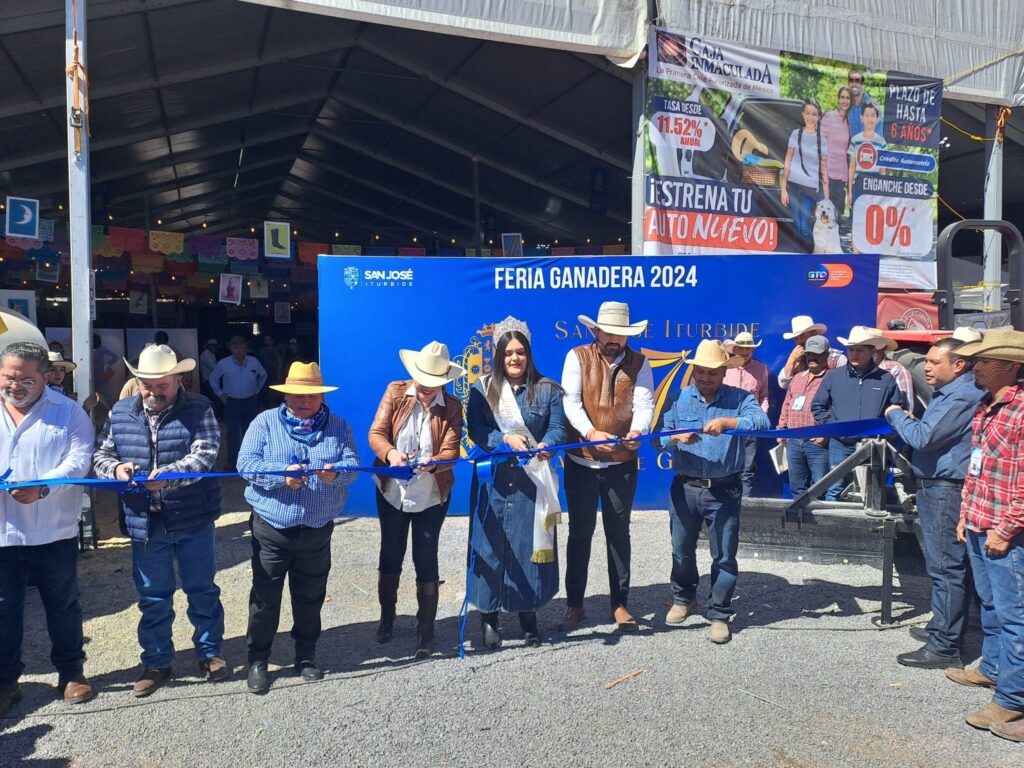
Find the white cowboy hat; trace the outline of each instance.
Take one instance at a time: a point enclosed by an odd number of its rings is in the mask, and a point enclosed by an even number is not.
[[[413,380],[425,387],[434,387],[441,386],[466,374],[466,369],[450,361],[449,351],[446,345],[433,340],[419,351],[404,349],[399,351],[400,358]]]
[[[1020,363],[1024,364],[1024,332],[1004,329],[993,329],[986,331],[982,340],[962,345],[953,352],[957,355],[967,357],[979,357]]]
[[[50,351],[48,354],[49,363],[51,368],[60,368],[68,372],[74,371],[78,366],[73,362],[64,360],[64,359],[60,352]]]
[[[885,337],[880,329],[870,327],[861,325],[852,326],[849,338],[838,336],[837,338],[840,343],[847,347],[855,345],[867,345],[879,349],[895,348],[895,342]]]
[[[721,367],[732,368],[741,366],[744,361],[739,358],[729,356],[721,342],[708,339],[700,342],[693,357],[689,358],[684,357],[684,361],[693,366],[710,369],[716,369]]]
[[[748,332],[742,332],[736,335],[735,339],[727,340],[722,343],[726,350],[731,352],[733,347],[752,348],[757,348],[761,346],[763,340],[755,343],[752,333]]]
[[[598,328],[609,334],[633,337],[642,334],[645,330],[648,324],[646,320],[633,323],[630,322],[629,308],[627,303],[608,301],[602,303],[599,308],[598,316],[596,321],[585,315],[578,315],[578,320],[589,329]]]
[[[37,327],[19,313],[9,312],[5,310],[0,310],[0,353],[9,345],[17,343],[33,343],[47,350],[47,341]]]
[[[982,332],[976,329],[965,327],[958,327],[952,333],[951,338],[966,343],[975,343],[981,341],[983,337]]]
[[[791,332],[782,334],[784,339],[792,339],[809,331],[814,331],[818,334],[823,335],[827,332],[827,326],[822,323],[815,323],[811,317],[806,315],[802,315],[791,318]]]
[[[148,379],[158,379],[166,376],[188,372],[194,370],[196,364],[194,360],[187,358],[179,362],[176,353],[167,345],[150,344],[145,347],[140,354],[137,368],[133,367],[126,358],[125,363],[132,377]]]

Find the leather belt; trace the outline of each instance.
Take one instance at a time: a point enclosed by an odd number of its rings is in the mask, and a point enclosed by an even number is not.
[[[679,476],[685,484],[706,489],[733,484],[737,484],[741,482],[741,473],[736,473],[731,475],[719,478],[696,478],[683,475]]]
[[[943,486],[962,487],[965,481],[961,479],[943,478],[922,478],[916,480],[916,484],[920,487],[925,488]]]

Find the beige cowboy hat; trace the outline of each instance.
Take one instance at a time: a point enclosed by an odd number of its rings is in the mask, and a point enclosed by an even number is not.
[[[898,347],[898,342],[894,339],[885,336],[884,331],[878,328],[870,328],[869,330],[886,341],[885,349],[889,351],[895,351]]]
[[[986,332],[982,340],[964,344],[955,350],[956,355],[968,357],[979,357],[1020,363],[1024,364],[1024,332],[1004,329],[993,329]]]
[[[403,349],[398,352],[403,364],[414,381],[426,387],[434,387],[441,386],[466,374],[466,369],[461,366],[451,362],[448,347],[437,341],[432,341],[419,351]]]
[[[973,343],[980,342],[983,337],[982,332],[976,329],[965,327],[958,327],[952,333],[951,338],[964,343]]]
[[[51,351],[48,352],[48,356],[50,367],[63,369],[65,372],[69,372],[73,371],[77,368],[76,364],[70,361],[65,361],[60,352]]]
[[[278,385],[270,385],[270,389],[288,394],[302,395],[311,394],[321,394],[335,391],[339,388],[335,386],[325,386],[319,365],[315,362],[305,363],[296,361],[291,363],[285,382]]]
[[[596,321],[585,315],[578,315],[578,320],[585,326],[591,329],[598,328],[609,334],[633,337],[642,334],[645,330],[648,324],[647,320],[631,323],[628,304],[620,302],[606,301],[600,305],[597,319]]]
[[[837,338],[840,343],[847,347],[858,345],[866,345],[874,347],[876,350],[889,348],[890,343],[895,343],[883,336],[880,329],[870,327],[861,325],[852,326],[849,338],[838,336]]]
[[[736,335],[735,339],[727,340],[722,344],[729,353],[734,347],[751,348],[757,348],[761,346],[763,340],[755,343],[752,333],[748,332],[742,332]]]
[[[706,339],[700,342],[693,357],[687,359],[684,352],[684,361],[693,366],[710,369],[725,368],[733,368],[741,366],[744,361],[739,358],[729,356],[722,343],[717,340]]]
[[[827,326],[822,323],[815,323],[811,317],[806,315],[802,315],[791,318],[791,332],[782,334],[784,339],[791,339],[813,330],[817,334],[824,335],[827,330]]]
[[[148,344],[140,354],[137,368],[133,367],[126,358],[125,363],[132,377],[147,379],[158,379],[166,376],[193,371],[196,365],[195,360],[187,358],[179,362],[173,349],[166,345]]]

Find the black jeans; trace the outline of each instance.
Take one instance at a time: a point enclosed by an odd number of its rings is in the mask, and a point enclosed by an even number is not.
[[[224,403],[224,418],[226,425],[227,437],[227,447],[226,462],[229,467],[236,467],[238,454],[244,434],[250,424],[256,417],[259,411],[257,395],[252,397],[240,399],[230,398]]]
[[[438,550],[439,534],[447,513],[450,498],[442,503],[415,513],[407,513],[393,507],[377,489],[376,498],[381,534],[381,546],[379,560],[379,573],[390,575],[400,574],[408,545],[410,526],[412,530],[412,557],[417,581],[425,583],[439,582]]]
[[[65,679],[82,674],[84,659],[83,622],[77,573],[79,552],[78,541],[76,537],[41,545],[0,547],[0,687],[5,687],[17,681],[24,669],[21,657],[22,651],[26,584],[30,571],[35,578],[46,615],[47,629],[51,642],[51,661],[61,677]]]
[[[285,575],[287,575],[292,606],[293,623],[291,635],[295,645],[295,661],[313,661],[317,642],[321,633],[321,609],[326,596],[326,586],[331,564],[331,539],[334,527],[332,523],[319,528],[299,526],[277,530],[254,512],[251,522],[253,555],[252,559],[253,583],[249,599],[249,618],[247,634],[249,663],[268,660],[273,640],[278,629]]]
[[[606,538],[610,601],[613,608],[627,604],[630,581],[631,546],[629,524],[638,475],[638,461],[634,459],[602,469],[585,467],[567,456],[564,467],[564,480],[569,519],[566,580],[567,606],[577,608],[582,607],[586,589],[593,533],[595,529],[598,504],[601,508],[603,526]]]
[[[754,480],[757,472],[757,463],[758,441],[756,438],[745,438],[744,449],[744,468],[741,474],[742,485],[742,489],[744,497],[752,497]]]

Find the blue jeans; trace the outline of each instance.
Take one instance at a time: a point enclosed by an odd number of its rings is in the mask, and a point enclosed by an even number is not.
[[[817,445],[809,439],[787,439],[786,443],[789,479],[792,495],[795,499],[802,494],[812,485],[825,475],[829,467],[829,456],[827,447]]]
[[[986,534],[967,530],[967,548],[970,558],[975,585],[981,604],[981,618],[984,635],[980,672],[997,682],[992,701],[1007,709],[1024,713],[1024,534],[1018,535],[1005,556],[993,558],[986,554],[984,548]]]
[[[689,485],[678,474],[673,480],[670,490],[670,528],[673,553],[673,562],[670,580],[673,604],[688,605],[694,601],[699,580],[696,558],[696,547],[703,523],[707,520],[709,545],[712,558],[711,577],[711,592],[706,617],[710,620],[728,620],[734,613],[731,604],[738,573],[737,559],[741,489],[740,482],[718,485],[709,489]]]
[[[926,487],[921,483],[918,488],[916,497],[920,523],[924,539],[926,568],[932,581],[931,598],[932,619],[928,625],[929,633],[927,649],[935,654],[958,658],[964,633],[968,600],[968,564],[966,547],[955,539],[961,501],[962,484],[939,484]]]
[[[194,628],[193,642],[198,660],[220,655],[224,631],[224,615],[219,588],[214,581],[216,573],[214,523],[210,523],[200,529],[186,532],[167,533],[162,515],[151,516],[148,542],[132,540],[132,565],[134,582],[138,592],[141,615],[138,630],[138,640],[142,648],[141,661],[145,669],[170,667],[174,654],[172,631],[174,617],[173,600],[176,589],[175,562],[188,603],[187,615]]]
[[[24,669],[21,657],[22,651],[26,584],[30,571],[35,578],[46,615],[47,629],[51,642],[51,661],[63,680],[82,674],[85,655],[83,648],[83,622],[77,573],[79,551],[77,537],[41,545],[0,547],[0,687],[5,687],[17,681]]]
[[[856,444],[852,445],[845,445],[837,439],[831,438],[828,447],[829,469],[833,468],[851,455],[856,449]],[[841,494],[847,484],[846,477],[841,477],[828,488],[825,495],[825,499],[832,501],[839,500]]]
[[[799,235],[806,241],[810,241],[812,233],[813,221],[812,223],[814,209],[818,198],[818,191],[792,182],[787,182],[787,190],[790,201],[789,206],[794,219],[794,227]]]

